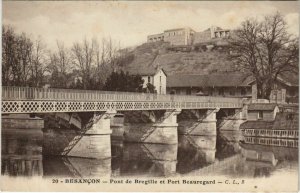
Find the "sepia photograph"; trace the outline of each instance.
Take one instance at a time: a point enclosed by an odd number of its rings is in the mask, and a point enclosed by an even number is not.
[[[0,190],[19,192],[31,191],[114,192],[298,192],[299,81],[299,1],[78,1],[2,1],[1,120],[1,171]]]

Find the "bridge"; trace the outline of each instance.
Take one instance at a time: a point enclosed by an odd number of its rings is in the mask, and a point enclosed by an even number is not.
[[[232,109],[242,108],[243,104],[241,98],[227,98],[223,97],[201,96],[179,95],[166,95],[126,92],[113,92],[101,91],[83,90],[61,89],[48,88],[48,89],[41,88],[19,87],[10,87],[2,86],[2,113],[38,113],[61,112],[89,112],[115,110],[120,111],[145,110],[155,110],[180,109],[202,109],[225,108],[234,108]]]
[[[43,133],[43,154],[96,158],[106,158],[111,156],[111,137],[116,133],[127,141],[145,143],[168,144],[178,144],[178,134],[197,136],[206,135],[216,135],[216,114],[221,108],[229,111],[242,120],[244,105],[244,101],[240,98],[231,98],[207,96],[165,95],[143,93],[82,90],[44,88],[16,87],[2,86],[2,114],[35,114],[42,115],[45,123],[64,124],[75,125],[77,129],[71,128],[67,132],[60,127],[44,126]],[[117,112],[124,116],[123,122],[116,121]],[[94,112],[94,114],[88,113],[86,112]],[[79,117],[85,117],[84,120]]]

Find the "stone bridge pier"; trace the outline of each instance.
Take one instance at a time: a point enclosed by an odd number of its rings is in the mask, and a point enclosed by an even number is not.
[[[239,131],[239,129],[240,125],[246,121],[247,117],[247,105],[244,105],[243,108],[239,109],[222,109],[218,112],[217,117],[218,123],[217,121],[217,126],[220,131]]]
[[[201,109],[199,110],[183,110],[181,114],[180,114],[178,118],[178,122],[179,126],[178,127],[178,131],[180,135],[204,136],[206,136],[216,135],[216,124],[217,120],[216,117],[216,113],[220,110],[218,109]]]
[[[128,111],[124,112],[124,140],[130,142],[152,143],[161,144],[177,144],[178,140],[177,127],[178,127],[177,120],[177,115],[182,111],[179,109],[173,109],[171,110],[167,110],[145,111]]]
[[[197,153],[199,153],[205,158],[205,162],[210,163],[215,160],[216,144],[217,127],[216,122],[217,124],[216,114],[220,109],[202,109],[200,110],[183,110],[182,114],[179,115],[178,120],[179,128],[178,130],[181,140],[186,141],[190,144],[197,149]]]
[[[92,114],[92,116],[88,119],[87,123],[74,125],[69,122],[69,127],[62,126],[48,125],[45,127],[43,135],[43,155],[57,155],[88,158],[103,159],[111,157],[111,137],[110,139],[111,131],[110,126],[111,122],[111,118],[116,114],[116,111],[106,111]],[[57,120],[62,120],[62,117],[68,118],[68,114],[64,113],[59,113],[60,115],[56,115],[54,119],[61,117]],[[45,125],[47,122],[51,122],[51,118],[48,117],[48,119],[45,119]],[[73,121],[73,123],[84,122],[83,120],[77,121]]]

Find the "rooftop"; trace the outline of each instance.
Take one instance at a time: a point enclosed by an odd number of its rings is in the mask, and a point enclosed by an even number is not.
[[[157,33],[159,34],[153,34],[146,36],[148,37],[152,37],[163,36],[165,34],[161,33]]]
[[[178,28],[172,29],[164,30],[164,32],[176,31],[188,29],[194,31],[194,30],[189,27],[184,27],[186,28]]]
[[[299,78],[297,74],[289,72],[285,72],[283,73],[279,75],[278,74],[277,81],[278,81],[288,86],[297,86],[299,85],[298,80],[299,82]],[[252,78],[249,78],[249,80],[248,84],[250,84],[254,82],[255,82],[255,81],[254,77],[250,77]]]
[[[283,130],[281,129],[288,130],[298,130],[299,125],[298,114],[299,113],[289,113],[283,112],[285,113],[277,113],[275,121],[265,121],[261,120],[257,121],[248,121],[240,125],[240,129],[264,129]]]
[[[286,72],[284,73],[283,73],[278,76],[278,80],[283,82],[284,83],[289,86],[298,86],[299,84],[299,79],[298,75],[295,74],[290,72]]]
[[[240,129],[272,129],[274,122],[275,121],[248,121],[246,122],[245,122],[240,125]]]
[[[249,104],[248,109],[249,110],[262,110],[269,111],[273,111],[277,105],[278,104],[272,103],[251,103],[253,104]]]
[[[244,74],[238,73],[232,73],[228,74],[210,74],[202,75],[180,74],[176,74],[168,77],[167,82],[167,87],[231,87],[244,86],[248,86],[247,81],[248,83],[248,78],[249,77]]]
[[[148,76],[152,76],[154,75],[161,69],[165,74],[167,76],[166,72],[163,69],[151,66],[149,66],[147,67],[140,68],[128,69],[127,72],[131,75],[135,75]]]
[[[288,112],[280,112],[282,113],[277,113],[273,128],[274,129],[283,129],[294,130],[298,130],[299,126],[299,115],[298,113]]]

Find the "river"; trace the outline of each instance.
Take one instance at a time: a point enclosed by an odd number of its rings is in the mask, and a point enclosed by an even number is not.
[[[37,133],[32,130],[16,129],[7,131],[2,128],[2,151],[1,174],[7,176],[27,176],[56,177],[93,177],[97,176],[118,177],[134,177],[138,176],[155,177],[192,176],[223,176],[233,178],[263,178],[273,176],[283,176],[298,177],[298,148],[292,148],[267,146],[241,143],[242,135],[239,131],[218,132],[218,136],[195,136],[179,135],[178,141],[178,145],[145,144],[137,143],[128,143],[112,140],[111,144],[112,152],[112,158],[101,160],[71,157],[49,156],[45,156],[42,152],[43,147],[42,135]]]

